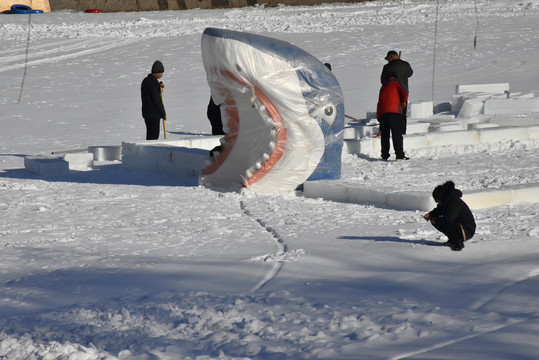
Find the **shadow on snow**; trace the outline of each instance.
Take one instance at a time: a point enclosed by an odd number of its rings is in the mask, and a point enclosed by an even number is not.
[[[403,239],[398,237],[382,236],[342,236],[338,239],[349,240],[368,240],[378,242],[393,242],[407,244],[417,245],[438,246],[447,246],[443,242],[439,242],[426,240],[413,240]]]
[[[194,177],[190,178],[174,178],[164,174],[138,171],[126,170],[118,163],[112,163],[114,164],[98,165],[86,171],[70,170],[68,174],[57,176],[39,176],[32,173],[23,168],[21,169],[10,169],[0,170],[0,178],[35,180],[41,180],[51,182],[64,182],[79,183],[100,184],[129,185],[152,186],[173,186],[194,187],[198,186],[198,179]]]

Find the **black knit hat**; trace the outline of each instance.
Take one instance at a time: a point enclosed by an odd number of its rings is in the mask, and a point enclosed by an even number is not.
[[[164,67],[161,61],[158,60],[154,62],[152,66],[151,73],[154,74],[159,73],[163,73],[164,71]]]
[[[389,57],[392,56],[398,56],[398,53],[394,50],[390,51],[389,51],[384,59],[387,60],[389,60]]]
[[[433,199],[437,202],[439,202],[442,200],[455,189],[455,185],[452,181],[448,181],[442,185],[439,185],[433,190],[432,195]]]

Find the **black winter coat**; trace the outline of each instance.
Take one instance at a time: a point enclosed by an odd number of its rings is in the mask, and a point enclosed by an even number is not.
[[[406,87],[405,91],[408,91],[408,78],[413,75],[413,71],[409,63],[400,59],[397,59],[387,63],[383,68],[381,76],[381,84],[385,84],[390,77],[394,77],[403,82]]]
[[[220,105],[216,105],[211,96],[209,103],[207,107],[207,116],[211,124],[212,130],[212,135],[224,135],[222,120],[221,114]]]
[[[166,115],[165,109],[161,97],[161,91],[160,84],[157,78],[151,74],[147,74],[149,75],[142,81],[141,88],[142,110],[142,114],[143,118],[148,119],[160,119],[165,117]]]
[[[440,225],[450,223],[456,223],[462,225],[468,233],[469,237],[473,236],[475,234],[476,226],[475,220],[473,215],[467,204],[461,199],[462,195],[461,191],[457,189],[453,189],[446,194],[444,194],[437,206],[429,214],[429,219],[434,221],[434,223]]]

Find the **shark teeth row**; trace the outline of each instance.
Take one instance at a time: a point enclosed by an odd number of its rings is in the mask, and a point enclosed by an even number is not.
[[[256,162],[253,166],[246,170],[243,179],[243,185],[247,187],[247,180],[249,179],[255,174],[262,168],[263,168],[267,161],[271,156],[271,154],[274,150],[276,146],[275,142],[271,142],[270,145],[270,153],[263,153],[260,160]]]

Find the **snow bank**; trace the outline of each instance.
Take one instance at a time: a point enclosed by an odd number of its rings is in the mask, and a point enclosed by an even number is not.
[[[24,159],[24,165],[27,170],[32,173],[41,176],[45,177],[54,176],[60,176],[65,175],[69,173],[69,163],[65,160],[59,157],[55,156],[26,156]]]
[[[204,145],[208,147],[212,144],[218,144],[218,137],[208,137],[197,140],[190,138],[183,141],[158,142],[132,143],[122,142],[122,167],[128,170],[134,170],[167,174],[174,177],[187,178],[200,176],[202,171],[209,156],[209,151],[201,148],[191,148],[180,145]]]
[[[432,198],[431,191],[379,191],[371,188],[367,188],[362,184],[353,184],[345,181],[316,181],[304,183],[304,196],[311,198],[318,198],[333,201],[367,204],[403,210],[412,210],[429,211],[437,205]],[[539,202],[539,184],[525,184],[493,189],[484,189],[464,192],[463,199],[469,206],[473,210],[488,208],[513,203],[529,202],[534,203]]]

